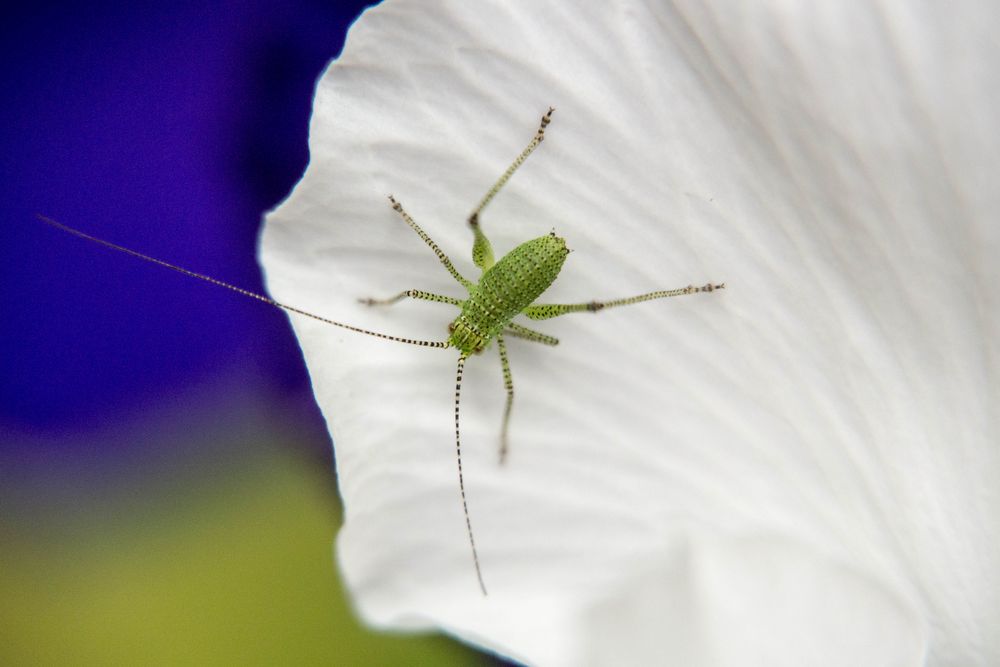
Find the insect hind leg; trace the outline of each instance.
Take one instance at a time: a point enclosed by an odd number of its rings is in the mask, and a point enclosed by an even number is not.
[[[535,135],[526,147],[489,190],[470,215],[467,221],[474,233],[473,256],[474,263],[484,271],[492,266],[494,262],[494,258],[490,242],[481,229],[479,220],[479,216],[482,211],[502,188],[518,168],[524,163],[527,158],[544,139],[546,128],[551,121],[554,108],[550,107],[543,116]]]
[[[523,314],[533,320],[543,320],[575,312],[596,312],[609,308],[630,305],[646,301],[718,290],[725,288],[725,283],[716,284],[710,283],[703,286],[697,287],[691,285],[678,289],[658,291],[631,297],[606,301],[593,301],[575,304],[533,304],[524,309]]]

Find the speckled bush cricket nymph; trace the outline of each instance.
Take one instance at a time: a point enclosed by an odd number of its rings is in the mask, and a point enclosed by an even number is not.
[[[558,339],[513,322],[514,316],[523,315],[532,320],[542,320],[576,312],[590,312],[652,300],[725,288],[725,283],[658,291],[627,298],[571,304],[548,304],[534,302],[556,279],[569,252],[564,240],[553,232],[521,244],[495,262],[490,242],[480,227],[480,214],[527,158],[543,140],[554,110],[550,108],[543,116],[534,137],[482,199],[467,219],[474,235],[471,259],[482,272],[476,284],[461,275],[447,256],[417,224],[394,197],[388,196],[392,207],[432,250],[454,279],[468,291],[468,297],[463,299],[411,289],[387,299],[360,298],[361,303],[371,306],[388,306],[407,298],[447,303],[458,307],[462,312],[448,325],[449,337],[442,341],[418,340],[379,333],[331,320],[273,300],[269,298],[89,235],[40,215],[42,221],[80,237],[236,292],[293,313],[356,332],[388,340],[434,348],[456,348],[459,352],[456,375],[454,424],[459,487],[467,531],[477,580],[483,594],[486,590],[475,544],[463,480],[459,419],[460,397],[464,364],[469,356],[480,353],[496,340],[506,394],[506,401],[501,424],[499,458],[504,463],[508,449],[508,427],[513,399],[513,385],[504,336],[510,336],[550,346],[558,345]]]

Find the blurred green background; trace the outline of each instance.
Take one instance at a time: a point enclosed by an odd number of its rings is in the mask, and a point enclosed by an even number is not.
[[[89,442],[78,442],[76,452],[48,465],[20,465],[19,478],[0,489],[0,635],[0,663],[7,665],[213,664],[434,665],[484,664],[487,659],[442,637],[405,637],[372,633],[355,619],[333,563],[332,542],[341,516],[332,473],[302,453],[304,444],[294,442],[296,425],[282,422],[268,406],[248,406],[253,400],[235,390],[233,400],[209,403],[226,416],[223,420],[196,406],[209,396],[191,396],[166,412],[161,409],[113,432],[92,433]],[[101,447],[110,438],[137,443],[109,461]],[[35,451],[59,446],[34,439]]]

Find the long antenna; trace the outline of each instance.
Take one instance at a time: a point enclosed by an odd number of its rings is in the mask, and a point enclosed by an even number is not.
[[[474,540],[470,518],[468,510],[462,469],[459,418],[460,393],[465,361],[467,357],[461,354],[458,359],[456,380],[455,399],[455,422],[456,446],[459,483],[462,503],[468,535],[473,557],[477,579],[483,595],[488,595],[482,576],[477,552]]]
[[[40,214],[36,214],[39,220],[73,235],[173,270],[188,276],[199,279],[293,313],[305,316],[321,322],[356,332],[388,340],[427,347],[440,348],[450,348],[450,343],[446,341],[426,341],[394,336],[372,331],[335,321],[276,301],[264,296],[202,274],[197,273],[85,233]]]

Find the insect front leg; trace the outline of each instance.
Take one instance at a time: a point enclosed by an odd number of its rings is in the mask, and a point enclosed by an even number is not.
[[[672,290],[658,291],[631,297],[606,301],[596,301],[574,304],[534,304],[524,309],[523,314],[532,320],[543,320],[575,312],[596,312],[608,308],[629,305],[651,300],[705,292],[710,292],[725,288],[725,283],[715,284],[710,283],[700,287],[690,286]]]
[[[559,344],[559,339],[517,324],[513,322],[509,322],[504,329],[505,334],[519,338],[551,346],[555,346]]]
[[[357,302],[371,306],[386,306],[393,305],[406,298],[410,298],[452,304],[461,308],[463,301],[459,299],[418,290],[406,290],[394,296],[386,299],[363,298],[359,298]]]
[[[503,187],[513,174],[544,139],[544,132],[550,122],[554,109],[550,107],[543,116],[536,134],[526,147],[497,181],[489,190],[468,218],[468,222],[475,235],[472,254],[474,263],[484,271],[494,265],[494,258],[491,244],[480,227],[479,216],[482,211]]]

